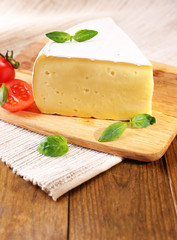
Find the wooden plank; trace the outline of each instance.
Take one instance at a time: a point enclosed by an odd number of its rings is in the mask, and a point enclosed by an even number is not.
[[[0,189],[1,187],[0,196],[0,239],[3,240],[25,240],[32,239],[36,240],[61,239],[67,239],[68,229],[68,204],[69,196],[70,195],[66,194],[62,197],[56,202],[55,202],[45,193],[38,187],[34,186],[30,183],[25,181],[18,176],[13,174],[11,170],[6,167],[3,163],[0,163]],[[30,66],[28,56],[25,60],[20,58],[19,55],[18,60],[24,64],[27,70]],[[33,50],[31,48],[31,54],[33,54]],[[34,62],[34,59],[30,60]]]
[[[93,119],[86,119],[62,116],[42,114],[24,111],[17,112],[15,113],[9,112],[3,109],[0,109],[0,119],[4,120],[8,122],[31,130],[45,135],[58,134],[65,136],[69,142],[78,145],[97,150],[113,154],[127,158],[131,158],[136,160],[147,161],[153,161],[159,159],[165,152],[175,136],[177,131],[177,121],[173,118],[162,114],[154,111],[154,115],[157,119],[158,123],[145,129],[135,129],[127,128],[123,136],[119,139],[115,141],[104,143],[98,142],[98,139],[102,132],[109,124],[113,123],[113,121]]]
[[[31,239],[35,240],[62,239],[67,239],[68,225],[68,194],[66,194],[62,197],[56,202],[55,202],[45,193],[38,187],[33,185],[29,182],[24,181],[23,179],[18,176],[13,174],[11,170],[7,168],[7,166],[1,162],[0,165],[0,230],[0,240],[26,240]]]
[[[155,110],[166,114],[172,116],[177,117],[177,87],[176,89],[177,83],[177,73],[176,74],[172,73],[164,72],[160,70],[154,70],[154,85],[153,104],[153,110]],[[170,68],[168,69],[172,71]],[[175,68],[176,70],[177,71],[177,68]]]
[[[141,239],[145,240],[151,239],[164,240],[168,239],[175,240],[177,236],[177,230],[176,226],[177,220],[172,196],[170,190],[168,176],[166,171],[166,167],[164,163],[164,159],[160,159],[162,160],[151,163],[139,163],[128,160],[121,163],[111,169],[70,192],[70,202],[69,239],[73,240],[86,239],[98,240],[107,239],[117,240],[118,239],[128,240],[133,239]]]
[[[21,63],[20,64],[19,70],[28,70],[32,71],[34,62],[38,54],[43,47],[47,42],[49,40],[41,39],[32,43],[26,48],[18,55],[14,58]]]
[[[169,180],[169,187],[171,191],[172,197],[176,212],[176,216],[177,214],[177,136],[170,146],[168,150],[165,155],[165,159],[166,163],[167,172]]]

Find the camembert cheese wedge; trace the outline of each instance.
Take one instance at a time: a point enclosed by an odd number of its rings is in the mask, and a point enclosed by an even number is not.
[[[42,113],[84,117],[92,117],[100,119],[105,119],[126,120],[131,118],[138,114],[143,113],[151,114],[153,89],[153,70],[151,64],[127,35],[116,25],[112,19],[108,18],[103,18],[80,24],[65,31],[73,35],[79,30],[84,29],[96,30],[99,33],[94,38],[84,42],[74,42],[56,43],[50,40],[39,54],[34,66],[33,81],[33,90],[35,101],[39,109]]]

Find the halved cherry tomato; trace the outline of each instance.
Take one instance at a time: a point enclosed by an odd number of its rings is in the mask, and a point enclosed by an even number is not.
[[[17,79],[13,79],[15,80],[7,82],[5,84],[8,89],[8,98],[6,102],[2,107],[7,110],[12,111],[19,111],[27,108],[33,104],[34,100],[32,89],[32,87],[26,82],[22,80]]]
[[[7,60],[1,56],[0,57],[0,83],[3,83],[13,80],[15,76],[15,71],[14,69],[8,60]]]

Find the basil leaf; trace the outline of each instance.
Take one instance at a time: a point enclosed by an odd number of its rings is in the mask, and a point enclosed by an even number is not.
[[[81,30],[77,31],[73,37],[75,41],[80,42],[82,42],[88,40],[92,38],[98,34],[98,32],[94,30],[90,30],[84,29],[85,30]]]
[[[145,128],[155,123],[156,123],[156,118],[148,114],[138,114],[140,115],[136,115],[131,121],[131,124],[136,127],[139,128]]]
[[[68,152],[68,147],[66,138],[62,136],[58,135],[51,135],[44,138],[39,145],[37,149],[38,152],[46,156],[57,157],[57,156],[61,156]]]
[[[120,137],[123,133],[127,127],[127,123],[123,122],[118,122],[114,123],[108,126],[103,132],[100,137],[98,141],[101,142],[102,142],[112,141]]]
[[[71,39],[69,38],[71,37],[70,34],[69,34],[65,32],[61,32],[55,31],[56,32],[51,32],[46,34],[47,37],[52,40],[56,42],[57,43],[63,43]]]
[[[8,89],[3,82],[2,85],[0,89],[0,106],[2,106],[6,103],[8,96]]]

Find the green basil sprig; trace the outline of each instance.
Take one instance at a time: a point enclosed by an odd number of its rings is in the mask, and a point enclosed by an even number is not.
[[[76,40],[74,41],[81,42],[86,41],[92,38],[98,34],[98,32],[94,30],[82,29],[84,30],[80,30],[76,32],[74,36],[71,36],[69,33],[56,31],[48,33],[46,35],[48,38],[56,42],[57,43],[63,43],[69,40],[70,40],[71,43],[72,39]]]
[[[67,153],[69,149],[68,147],[66,138],[62,136],[58,135],[51,135],[44,138],[39,145],[37,149],[38,152],[46,156],[57,157],[57,156],[61,156]]]
[[[51,32],[46,34],[47,37],[52,40],[56,42],[57,43],[63,43],[71,39],[69,38],[71,37],[70,34],[69,34],[65,32],[61,32],[55,31],[56,32]]]
[[[81,30],[77,31],[73,37],[74,40],[80,42],[82,42],[88,40],[92,38],[98,34],[98,32],[94,30],[90,30],[84,29],[85,30]]]
[[[141,128],[145,128],[155,123],[156,123],[156,118],[148,114],[139,114],[134,117],[134,118],[129,120],[129,122],[117,122],[110,125],[105,129],[101,135],[98,140],[100,142],[105,142],[112,141],[116,139],[120,138],[120,137],[123,133],[129,124],[132,127]]]
[[[0,106],[3,106],[6,102],[8,98],[8,89],[3,82],[2,85],[0,89]]]
[[[114,123],[108,126],[103,132],[100,137],[98,141],[101,142],[102,142],[112,141],[120,137],[123,133],[127,127],[127,123],[123,122],[118,122]]]
[[[156,121],[155,117],[152,116],[148,114],[139,114],[137,115],[131,120],[130,121],[131,126],[135,126],[137,128],[145,128],[155,123],[156,123]]]

